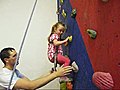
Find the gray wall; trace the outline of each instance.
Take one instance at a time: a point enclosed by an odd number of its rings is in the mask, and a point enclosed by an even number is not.
[[[34,79],[44,74],[50,70],[53,65],[54,64],[50,63],[47,57],[47,38],[50,32],[51,26],[57,21],[56,8],[56,0],[38,0],[38,2],[32,19],[25,41],[20,57],[20,62],[19,66],[17,66],[18,69],[31,79]],[[6,47],[10,46],[15,48],[18,52],[22,41],[25,30],[28,23],[28,22],[35,0],[0,0],[0,50],[5,47]],[[58,78],[47,85],[40,89],[58,89],[59,87]],[[0,62],[0,70],[3,66],[3,65],[1,61]]]

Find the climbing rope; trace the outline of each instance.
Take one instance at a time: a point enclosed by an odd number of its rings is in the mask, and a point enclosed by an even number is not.
[[[20,55],[22,50],[23,45],[25,41],[26,36],[28,32],[28,31],[31,21],[33,14],[34,13],[37,2],[37,0],[35,0],[34,6],[33,6],[31,14],[26,28],[25,31],[22,42],[20,46],[20,47],[16,60],[13,70],[10,80],[9,85],[7,89],[8,90],[10,90],[10,88],[14,74],[17,64],[19,60]]]

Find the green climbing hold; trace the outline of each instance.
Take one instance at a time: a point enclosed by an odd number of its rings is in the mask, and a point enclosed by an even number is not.
[[[95,39],[97,35],[97,32],[96,31],[91,29],[87,29],[87,32],[89,36],[93,39]]]
[[[73,9],[71,15],[72,18],[75,18],[76,17],[76,13],[77,13],[76,9]]]
[[[61,82],[60,85],[60,90],[67,90],[66,86],[66,82]]]

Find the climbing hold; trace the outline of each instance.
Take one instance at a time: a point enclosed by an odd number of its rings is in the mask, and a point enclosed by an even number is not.
[[[68,36],[68,42],[67,42],[63,45],[67,46],[69,42],[72,42],[72,36]]]
[[[57,15],[61,14],[59,12],[59,8],[56,12]]]
[[[61,6],[64,2],[64,0],[60,0],[60,1]]]
[[[104,89],[105,90],[109,90],[113,88],[114,84],[112,77],[110,74],[111,73],[99,72],[95,72],[92,77],[92,80],[95,85],[100,89],[103,90]]]
[[[72,18],[75,18],[76,16],[76,9],[73,9],[71,15]]]
[[[104,2],[108,2],[110,0],[101,0]]]
[[[58,16],[60,13],[61,9],[61,5],[60,5],[57,10],[56,13]]]
[[[91,29],[87,29],[87,32],[89,36],[93,39],[95,39],[97,34],[97,32]]]
[[[67,90],[66,83],[67,82],[61,82],[60,85],[60,90]]]
[[[62,11],[62,15],[65,19],[67,15],[65,11],[64,12],[64,8]]]
[[[66,84],[67,90],[72,90],[73,86],[72,82],[71,81],[67,81]]]
[[[68,40],[69,38],[69,42],[72,42],[72,36],[69,36]]]
[[[60,81],[59,79],[60,85],[60,90],[72,90],[73,84],[72,83],[73,79],[69,77],[65,77],[67,76],[63,77],[60,77]]]

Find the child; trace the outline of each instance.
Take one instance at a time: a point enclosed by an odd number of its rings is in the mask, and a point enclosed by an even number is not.
[[[68,42],[68,37],[64,40],[60,40],[61,35],[64,33],[65,29],[65,25],[63,23],[59,22],[58,22],[52,26],[52,30],[50,36],[48,38],[48,43],[49,41],[48,48],[48,57],[51,62],[54,63],[54,57],[55,53],[57,53],[56,60],[57,58],[57,63],[61,65],[68,66],[70,63],[70,59],[64,56],[63,55],[62,44],[64,44]]]
[[[69,37],[65,38],[67,39],[61,40],[60,38],[63,33],[64,33],[65,29],[65,24],[63,24],[62,22],[58,22],[52,26],[51,34],[49,35],[48,40],[49,44],[48,42],[48,57],[51,62],[54,63],[54,58],[56,54],[57,63],[61,65],[68,66],[70,63],[70,59],[67,57],[63,56],[62,44],[64,44],[68,43]],[[78,71],[78,67],[75,62],[72,63],[73,69],[76,73]]]
[[[65,38],[67,39],[61,40],[61,38],[60,38],[63,33],[64,33],[65,29],[65,24],[62,23],[62,22],[58,22],[52,26],[51,34],[49,35],[48,40],[49,44],[48,42],[48,57],[51,62],[54,63],[55,56],[56,54],[56,59],[58,64],[61,65],[68,66],[70,63],[70,59],[67,57],[63,56],[62,44],[64,44],[68,43],[69,37]],[[61,77],[60,79],[60,83],[64,81],[66,81],[66,85],[68,85],[67,88],[68,88],[69,85],[69,88],[72,88],[72,84],[71,81],[72,79],[67,77],[66,75],[65,77]],[[72,63],[73,69],[73,70],[77,72],[78,71],[78,67],[75,62]],[[69,90],[71,90],[71,89],[67,89]]]

